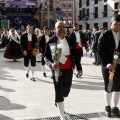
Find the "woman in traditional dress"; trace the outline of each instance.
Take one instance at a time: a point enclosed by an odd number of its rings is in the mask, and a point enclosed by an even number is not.
[[[8,30],[6,28],[3,32],[3,34],[1,36],[1,41],[0,48],[2,48],[6,47],[6,46],[8,43]]]
[[[7,46],[4,54],[4,58],[10,59],[14,59],[14,63],[16,60],[17,59],[23,58],[23,54],[20,47],[20,38],[18,34],[14,28],[12,28],[9,32],[9,42]]]
[[[41,59],[39,49],[39,43],[41,38],[40,38],[42,34],[40,29],[38,28],[36,28],[34,32],[35,33],[37,37],[36,48],[37,48],[36,61],[41,61]]]

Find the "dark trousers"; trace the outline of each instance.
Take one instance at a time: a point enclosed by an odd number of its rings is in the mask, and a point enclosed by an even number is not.
[[[112,91],[110,92],[115,92],[113,91],[118,92],[120,91],[120,65],[117,65],[116,69],[115,72],[116,70],[115,75],[113,80],[113,84]],[[104,80],[105,90],[107,93],[108,91],[109,77],[109,71],[106,66],[103,66],[102,64],[102,72]]]
[[[45,61],[43,56],[42,59],[42,65],[45,65]]]
[[[24,66],[27,67],[29,66],[29,60],[31,62],[31,66],[34,66],[32,67],[36,66],[36,56],[33,56],[31,52],[32,51],[27,51],[27,56],[24,56]]]
[[[59,76],[58,81],[57,83],[55,80],[55,76],[53,76],[54,85],[55,91],[55,102],[60,102],[64,101],[64,97],[67,97],[70,91],[71,86],[72,84],[73,70],[71,69],[67,69],[65,70],[61,70],[61,76]]]
[[[82,70],[81,59],[81,58],[83,55],[83,50],[81,49],[76,49],[75,52],[75,63],[77,64],[76,68],[77,66],[77,70]]]

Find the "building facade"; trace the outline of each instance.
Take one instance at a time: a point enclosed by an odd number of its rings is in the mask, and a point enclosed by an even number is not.
[[[119,0],[75,0],[76,12],[76,22],[78,22],[80,26],[80,29],[91,29],[95,26],[99,26],[97,27],[102,28],[106,29],[110,28],[110,21],[113,14],[117,14],[118,12],[118,10]]]
[[[72,26],[72,25],[75,21],[75,0],[61,0],[61,7],[60,7],[63,12],[63,21],[65,22],[66,26]]]

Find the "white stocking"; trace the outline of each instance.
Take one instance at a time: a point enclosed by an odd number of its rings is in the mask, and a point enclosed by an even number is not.
[[[117,107],[120,95],[120,92],[113,92],[112,101],[112,107]]]
[[[29,67],[25,67],[25,69],[27,73],[28,75],[29,73]]]
[[[106,106],[110,106],[112,95],[112,93],[108,93],[106,92],[104,93],[105,97],[105,102]]]
[[[44,74],[45,72],[45,65],[42,65],[42,70]]]
[[[32,78],[34,78],[34,75],[35,67],[32,66],[31,68],[32,70],[31,69],[32,74]]]
[[[57,104],[59,109],[61,120],[65,120],[64,111],[64,102],[58,102]]]

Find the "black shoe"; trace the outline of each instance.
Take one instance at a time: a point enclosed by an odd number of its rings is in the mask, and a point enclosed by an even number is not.
[[[109,106],[105,106],[105,112],[107,117],[111,117],[111,107]]]
[[[31,78],[32,81],[35,81],[35,78]]]
[[[44,71],[43,76],[46,77],[46,73]]]
[[[26,75],[26,78],[30,77],[29,76],[28,72]]]
[[[14,61],[15,62],[17,62],[15,58]]]
[[[118,117],[120,117],[120,111],[118,107],[113,107],[111,110],[112,114]]]

